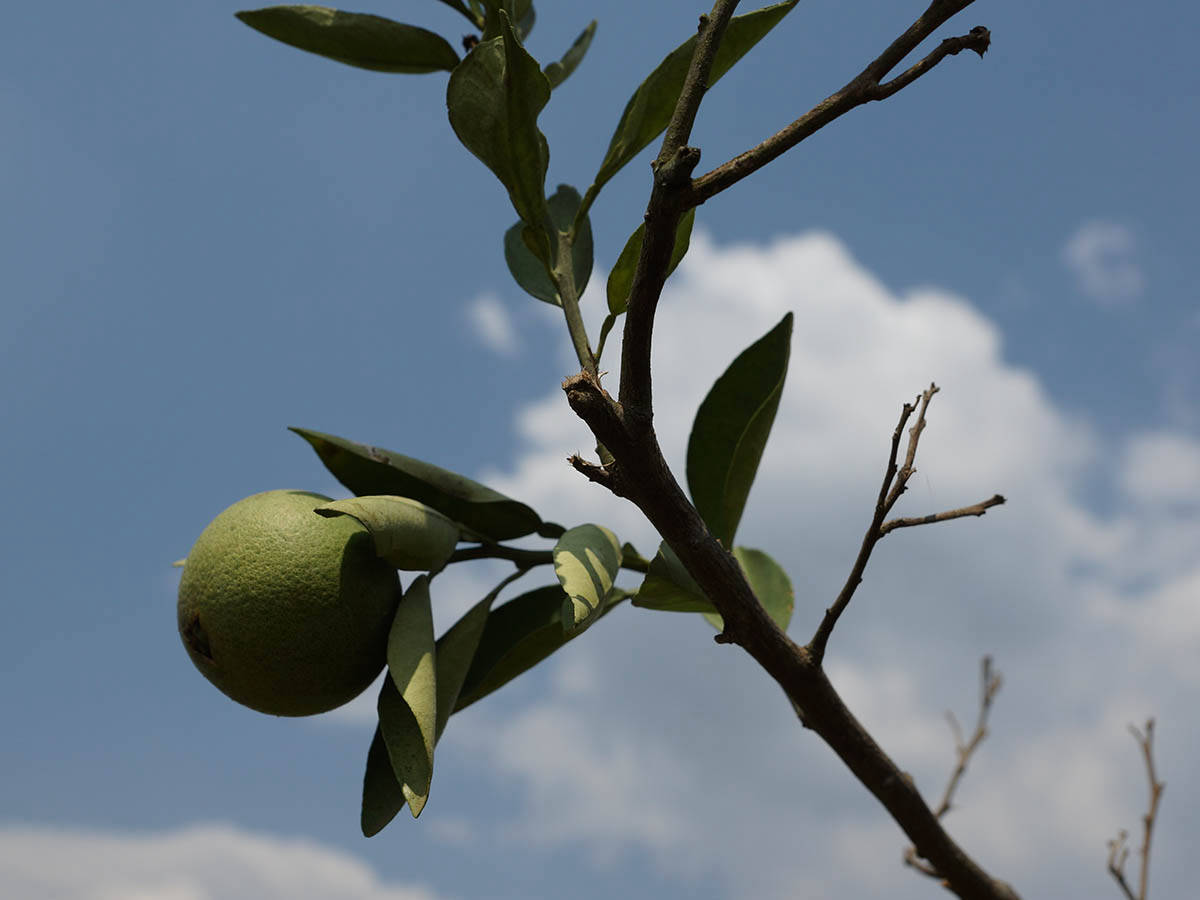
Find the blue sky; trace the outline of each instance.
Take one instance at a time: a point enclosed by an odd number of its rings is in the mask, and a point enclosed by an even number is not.
[[[556,659],[450,723],[426,812],[365,841],[357,830],[361,771],[371,733],[369,702],[312,720],[274,720],[230,704],[193,671],[174,630],[175,561],[221,508],[254,491],[288,487],[344,494],[288,425],[309,427],[400,450],[484,479],[563,522],[603,521],[642,547],[654,539],[633,513],[574,476],[562,459],[591,445],[557,390],[572,360],[554,311],[519,292],[504,268],[500,238],[514,217],[492,175],[458,145],[444,117],[444,76],[390,76],[349,68],[275,44],[233,19],[234,6],[130,2],[25,4],[8,12],[0,49],[0,452],[9,503],[0,525],[7,617],[0,644],[0,895],[40,898],[337,898],[612,897],[928,896],[936,889],[898,866],[902,837],[813,737],[797,728],[775,686],[698,621],[624,609]],[[798,590],[793,635],[805,638],[851,561],[898,408],[932,379],[940,383],[908,514],[961,505],[1001,491],[1011,503],[984,518],[888,538],[830,651],[830,671],[869,726],[934,797],[952,761],[943,709],[970,716],[978,657],[992,652],[1007,679],[988,744],[972,770],[951,825],[982,861],[1032,896],[1103,897],[1105,840],[1121,827],[1137,829],[1146,786],[1127,723],[1158,715],[1160,772],[1168,784],[1155,851],[1154,896],[1181,896],[1190,883],[1200,671],[1200,312],[1196,292],[1198,84],[1191,45],[1200,13],[1177,4],[975,4],[940,36],[989,25],[993,50],[954,58],[889,101],[857,110],[699,212],[695,245],[668,290],[656,334],[656,385],[663,446],[680,461],[692,413],[716,374],[788,309],[797,314],[790,383],[742,532],[786,565]],[[920,8],[867,0],[853,7],[804,2],[707,97],[694,138],[710,168],[781,127],[845,81],[907,25]],[[587,186],[630,91],[693,26],[699,6],[621,1],[585,9],[545,7],[527,46],[541,60],[555,59],[593,15],[601,23],[589,55],[541,117],[552,150],[549,182]],[[607,187],[593,211],[598,286],[640,216],[648,186],[648,150]],[[482,596],[502,572],[451,570],[434,585],[441,623]],[[466,24],[438,2],[365,7],[458,38]],[[603,295],[590,293],[589,321],[600,321]]]

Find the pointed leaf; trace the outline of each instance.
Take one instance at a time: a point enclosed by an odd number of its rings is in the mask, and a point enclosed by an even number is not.
[[[412,498],[431,507],[471,531],[495,541],[507,540],[554,527],[549,523],[544,523],[533,509],[466,477],[431,464],[387,450],[358,443],[324,433],[294,427],[290,429],[308,441],[329,471],[349,490],[356,495],[392,495]]]
[[[428,506],[410,498],[384,495],[371,495],[362,497],[335,501],[316,508],[315,513],[328,517],[346,515],[356,518],[372,534],[376,553],[400,570],[437,572],[442,569],[455,549],[460,537],[460,528],[455,522]]]
[[[521,595],[493,610],[487,621],[455,707],[455,712],[462,710],[530,669],[580,634],[583,630],[565,631],[562,618],[565,595],[560,585],[550,585]],[[607,597],[600,616],[605,615],[629,595],[625,592],[615,588]]]
[[[537,127],[537,116],[549,99],[550,87],[537,62],[526,52],[513,32],[506,12],[500,10],[496,16],[500,24],[498,35],[479,43],[453,71],[447,88],[447,103],[451,125],[462,143],[493,172],[507,189],[514,208],[525,223],[546,233],[538,241],[545,246],[545,259],[550,260],[548,217],[544,189],[549,152],[545,138]]]
[[[779,405],[788,366],[793,316],[788,312],[776,327],[738,356],[713,386],[698,410],[689,440],[687,456],[687,479],[693,502],[714,535],[727,547],[731,546]]]
[[[435,647],[428,576],[422,575],[415,579],[401,601],[390,631],[387,654],[389,678],[385,679],[378,703],[380,725],[397,780],[401,785],[414,817],[418,816],[428,795],[432,772],[437,716],[437,701]]]
[[[661,611],[715,613],[715,608],[670,547],[663,541],[637,593],[631,601],[633,606]]]
[[[511,273],[520,286],[535,298],[551,304],[561,306],[558,290],[547,271],[547,264],[538,259],[527,244],[525,232],[533,230],[522,221],[518,221],[505,233],[504,244],[505,258]],[[593,263],[593,238],[589,219],[585,216],[572,247],[572,267],[577,296],[582,294],[590,277]],[[577,189],[567,185],[559,185],[555,194],[546,199],[551,224],[557,233],[568,232],[582,201]]]
[[[786,631],[794,608],[794,596],[792,584],[787,574],[777,562],[763,551],[738,546],[734,548],[733,552],[757,598],[769,615],[782,630]],[[723,630],[723,619],[718,613],[705,613],[705,617],[718,631]]]
[[[668,125],[688,71],[696,40],[694,35],[669,54],[638,88],[628,102],[595,179],[595,187],[599,188],[661,133]],[[714,61],[709,80],[710,88],[794,7],[799,0],[787,0],[730,20]]]
[[[516,35],[520,41],[524,42],[532,30],[536,22],[536,14],[532,0],[506,0],[506,7]]]
[[[386,827],[405,804],[405,796],[395,775],[381,729],[377,725],[368,755],[364,780],[361,815],[361,828],[365,837],[372,837]]]
[[[568,632],[585,627],[598,617],[620,569],[622,557],[620,542],[609,529],[592,523],[569,529],[558,541],[553,551],[555,572],[567,596],[563,608],[563,626]]]
[[[473,24],[478,26],[480,23],[475,14],[460,0],[441,0],[439,1],[449,6],[459,12]]]
[[[607,297],[610,314],[614,316],[624,313],[627,308],[633,279],[641,251],[644,234],[644,222],[635,231],[627,241],[610,273],[607,285]],[[681,218],[677,227],[672,255],[667,274],[671,274],[683,259],[688,249],[695,216],[695,208],[687,211]]]
[[[375,71],[398,73],[426,73],[440,70],[451,71],[459,64],[459,57],[451,45],[439,35],[428,30],[369,14],[351,13],[314,5],[292,5],[237,12],[236,16],[247,25],[286,44],[350,65]]]
[[[593,39],[597,25],[594,19],[583,31],[559,61],[547,64],[543,70],[552,89],[556,88],[564,82],[574,71],[582,61]]]
[[[466,613],[437,640],[437,696],[438,710],[436,735],[440,738],[452,712],[456,709],[465,683],[477,655],[481,640],[491,615],[491,606],[500,592],[512,579],[505,580]]]

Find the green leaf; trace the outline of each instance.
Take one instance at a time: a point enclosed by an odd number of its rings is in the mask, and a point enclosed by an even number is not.
[[[693,53],[696,39],[694,35],[668,55],[637,89],[628,102],[612,138],[608,150],[595,179],[594,186],[597,190],[661,133],[668,124],[683,86]],[[714,61],[709,80],[710,88],[794,7],[799,0],[787,0],[730,20]]]
[[[428,577],[422,574],[412,582],[400,603],[390,631],[387,652],[389,678],[385,679],[378,703],[379,722],[393,768],[415,819],[425,805],[432,775],[437,716],[436,655]]]
[[[505,5],[510,19],[514,24],[514,31],[519,40],[524,42],[532,30],[536,22],[536,14],[532,0],[506,0]]]
[[[545,138],[537,127],[537,116],[550,97],[549,83],[535,60],[524,49],[512,31],[507,13],[500,9],[496,16],[500,24],[498,35],[477,44],[450,76],[447,92],[447,103],[451,125],[462,143],[493,172],[507,189],[514,208],[525,223],[545,233],[538,241],[545,246],[544,259],[550,260],[548,214],[543,188],[550,154]]]
[[[348,490],[357,495],[392,495],[412,498],[429,506],[473,532],[494,541],[506,540],[530,534],[552,526],[543,522],[533,509],[470,479],[428,463],[387,450],[358,443],[324,433],[292,427],[291,430],[309,442],[327,468]]]
[[[559,61],[547,64],[543,70],[552,89],[556,88],[560,85],[572,74],[582,61],[589,48],[595,33],[597,23],[594,19],[583,31]]]
[[[356,67],[389,73],[424,73],[442,70],[452,71],[459,63],[459,57],[451,45],[439,35],[428,30],[369,14],[351,13],[314,5],[292,5],[237,12],[236,16],[247,25],[283,43]]]
[[[715,383],[698,410],[689,439],[686,470],[688,485],[694,504],[713,534],[727,547],[731,546],[779,405],[788,367],[793,317],[789,312],[770,332],[741,353]]]
[[[371,837],[380,832],[404,806],[405,796],[393,769],[381,727],[377,726],[368,754],[363,789],[361,816],[361,828],[365,837]]]
[[[563,603],[563,628],[568,631],[582,629],[597,619],[619,571],[622,559],[621,544],[609,529],[593,524],[585,524],[568,530],[558,541],[553,551],[555,572],[567,596]]]
[[[792,584],[786,572],[766,552],[738,546],[734,548],[733,552],[757,598],[769,615],[782,630],[786,631],[794,608],[794,596]],[[718,631],[723,630],[723,621],[719,613],[705,613],[705,617]]]
[[[439,1],[449,6],[460,13],[474,25],[479,27],[482,21],[481,17],[477,17],[476,14],[459,0],[441,0]]]
[[[438,572],[444,567],[459,541],[460,531],[458,524],[424,504],[406,497],[370,495],[327,503],[314,510],[317,514],[328,517],[347,515],[359,521],[372,535],[376,553],[396,568],[401,570]]]
[[[560,585],[551,585],[522,594],[492,611],[487,621],[455,707],[455,712],[464,709],[530,669],[580,634],[582,630],[568,632],[564,627],[562,618],[566,597]],[[607,597],[600,616],[605,615],[629,595],[625,592],[615,588]]]
[[[452,713],[456,708],[464,685],[475,658],[490,615],[490,608],[502,588],[509,582],[507,578],[502,584],[486,596],[466,613],[438,639],[436,649],[437,691],[437,709],[436,738],[440,738]]]
[[[641,252],[644,235],[644,222],[635,231],[627,241],[610,273],[607,285],[608,307],[612,316],[620,315],[626,311],[636,268]],[[677,227],[671,259],[667,275],[671,274],[683,259],[688,249],[695,216],[694,207],[683,214]]]
[[[561,307],[561,298],[544,262],[537,258],[526,242],[530,229],[523,221],[519,221],[506,231],[504,239],[505,258],[511,273],[520,286],[535,298]],[[593,264],[593,238],[589,219],[585,216],[572,247],[572,267],[577,296],[582,294],[590,277]],[[569,231],[582,201],[577,189],[567,185],[559,185],[555,194],[546,199],[550,221],[555,231],[561,233]]]
[[[434,744],[438,741],[458,700],[466,676],[475,657],[491,606],[499,592],[512,579],[507,579],[464,615],[437,640],[435,654],[437,711]],[[397,777],[381,727],[377,727],[368,755],[364,783],[361,824],[364,835],[370,837],[382,830],[407,802],[406,793]],[[415,716],[403,704],[403,699],[389,674],[381,691],[380,706],[386,708],[390,731],[401,731],[392,740],[407,744],[414,755],[423,752],[424,740]]]
[[[715,608],[688,572],[669,545],[662,542],[639,589],[631,602],[636,607],[673,612],[688,612],[715,613]]]
[[[723,630],[722,618],[668,545],[663,542],[640,588],[632,600],[633,606],[661,611],[701,613],[717,630]],[[738,546],[732,551],[756,596],[771,618],[785,631],[789,623],[794,605],[793,588],[785,571],[765,552]]]

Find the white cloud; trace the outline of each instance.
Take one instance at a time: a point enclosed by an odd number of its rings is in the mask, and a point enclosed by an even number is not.
[[[1131,498],[1141,503],[1152,504],[1187,505],[1200,503],[1200,440],[1172,433],[1155,433],[1137,436],[1129,442],[1121,486]]]
[[[1114,305],[1138,299],[1145,293],[1145,278],[1136,256],[1136,241],[1131,230],[1124,226],[1113,222],[1093,221],[1082,224],[1065,244],[1062,251],[1063,262],[1075,277],[1079,290],[1092,299],[1106,305]]]
[[[16,826],[0,827],[0,895],[23,900],[435,900],[436,895],[424,887],[383,883],[368,865],[347,853],[311,841],[260,834],[225,825],[206,825],[159,833],[126,833]]]
[[[500,356],[514,357],[520,349],[520,339],[507,309],[497,296],[490,293],[484,293],[467,306],[465,312],[469,325],[481,343]]]
[[[735,355],[793,309],[796,317],[789,381],[739,538],[771,551],[792,574],[798,601],[792,632],[803,640],[844,577],[867,520],[900,406],[934,379],[944,390],[935,398],[903,514],[934,512],[1003,492],[1011,502],[985,517],[896,533],[885,541],[830,646],[830,671],[864,721],[934,801],[954,760],[942,710],[951,706],[965,723],[975,714],[978,657],[991,652],[1006,677],[989,740],[972,767],[951,824],[981,861],[1018,885],[1051,885],[1050,895],[1071,900],[1102,892],[1104,839],[1140,815],[1139,768],[1123,726],[1153,712],[1176,729],[1159,729],[1165,776],[1172,785],[1160,839],[1182,850],[1197,837],[1185,814],[1200,798],[1187,753],[1199,727],[1182,684],[1194,684],[1200,624],[1194,548],[1200,544],[1198,517],[1167,505],[1190,489],[1196,445],[1170,433],[1132,437],[1122,453],[1056,408],[1034,375],[1004,361],[999,330],[960,297],[930,288],[896,295],[857,263],[834,237],[817,232],[760,246],[716,246],[702,233],[664,296],[655,332],[656,421],[668,459],[679,474],[692,415],[713,380]],[[743,653],[711,643],[712,631],[700,619],[625,609],[604,621],[550,664],[549,691],[496,715],[483,703],[446,734],[502,783],[521,785],[522,802],[502,830],[548,846],[579,847],[599,862],[642,851],[680,879],[717,877],[732,897],[924,897],[931,886],[898,866],[905,838],[819,741],[798,726],[778,691]],[[595,443],[555,389],[519,413],[525,447],[508,472],[487,472],[485,480],[567,524],[603,521],[648,553],[656,539],[637,511],[574,474],[564,458]],[[1084,476],[1111,477],[1122,503],[1111,515],[1099,516],[1079,500]],[[1163,894],[1185,893],[1189,872],[1166,866],[1155,875]],[[615,369],[620,352],[614,346],[604,362]]]

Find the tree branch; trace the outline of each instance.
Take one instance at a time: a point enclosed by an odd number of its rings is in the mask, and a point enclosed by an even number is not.
[[[1129,852],[1126,842],[1129,833],[1121,829],[1116,839],[1109,841],[1108,869],[1127,900],[1147,900],[1150,852],[1152,835],[1162,794],[1166,783],[1158,781],[1153,755],[1154,718],[1147,720],[1144,732],[1131,725],[1129,730],[1138,743],[1144,758],[1149,785],[1149,803],[1147,812],[1143,817],[1143,842],[1140,850],[1139,889],[1135,895],[1126,878],[1124,870]]]
[[[911,517],[892,519],[882,525],[880,529],[882,536],[896,529],[940,522],[970,516],[983,516],[988,509],[1006,502],[1005,498],[998,494],[988,499],[969,506],[919,517]]]
[[[929,71],[948,55],[955,55],[965,49],[975,50],[981,57],[990,44],[990,32],[984,26],[976,26],[966,35],[946,39],[932,52],[890,82],[881,83],[883,78],[923,41],[950,18],[971,4],[974,0],[933,0],[927,10],[877,58],[842,88],[819,103],[798,119],[757,145],[693,181],[689,201],[692,206],[699,205],[766,165],[842,115],[859,106],[872,101],[886,99]]]
[[[987,735],[987,722],[992,704],[1002,685],[1002,676],[993,670],[991,656],[984,656],[981,666],[981,693],[980,706],[976,726],[969,740],[964,741],[962,730],[952,712],[948,712],[947,716],[955,739],[956,763],[939,804],[933,813],[940,819],[950,811],[955,793],[965,773],[971,758]],[[920,858],[915,847],[909,847],[904,854],[905,863],[932,878],[945,880],[936,868]]]
[[[720,38],[737,2],[717,0],[710,15],[703,20],[686,81],[656,162],[640,257],[632,282],[624,332],[620,387],[616,401],[602,388],[598,375],[584,370],[562,384],[569,404],[613,457],[602,467],[573,457],[572,464],[589,478],[637,505],[721,614],[725,626],[717,640],[741,645],[783,689],[806,727],[816,731],[905,831],[919,854],[945,876],[948,886],[963,899],[1014,900],[1018,895],[1007,885],[990,877],[954,842],[921,797],[910,776],[900,770],[845,706],[822,669],[820,655],[793,642],[765,612],[732,554],[715,539],[679,485],[663,456],[653,427],[651,352],[654,318],[668,270],[679,217],[698,202],[691,176],[699,160],[699,151],[686,145]],[[877,511],[871,545],[909,475],[928,399],[937,388],[932,386],[924,396],[918,423],[909,434],[909,470],[901,475],[895,468],[900,436],[913,407],[908,407],[894,438],[892,455]],[[889,49],[902,48],[912,34],[911,50],[924,36],[970,2],[935,0],[923,18]],[[902,59],[906,49],[879,77]]]

